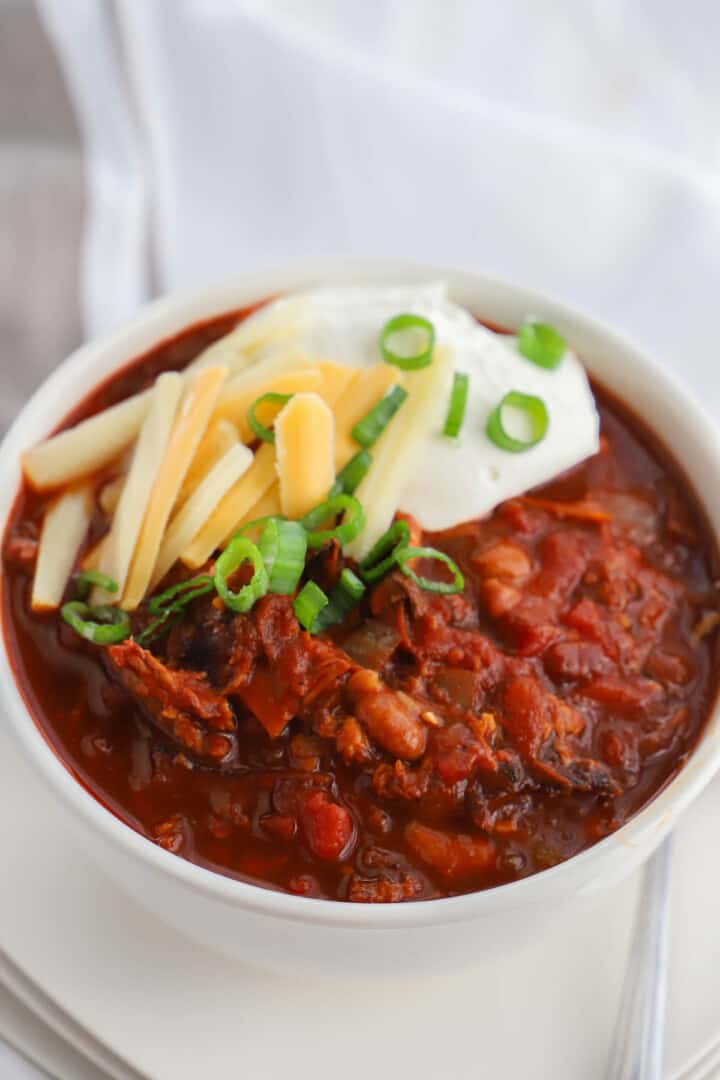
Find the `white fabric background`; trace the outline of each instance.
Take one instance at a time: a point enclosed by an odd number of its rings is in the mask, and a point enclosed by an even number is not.
[[[562,295],[626,329],[684,372],[711,407],[720,408],[720,389],[706,367],[707,332],[720,282],[720,203],[718,191],[720,78],[711,43],[720,27],[720,6],[705,0],[681,6],[667,0],[473,3],[460,0],[367,0],[363,5],[316,0],[250,4],[235,0],[174,0],[173,5],[135,0],[105,0],[102,31],[97,16],[101,0],[41,0],[74,75],[71,83],[92,150],[101,132],[114,154],[95,154],[86,282],[86,320],[89,333],[114,322],[133,308],[145,286],[146,256],[150,251],[154,290],[163,291],[293,256],[328,253],[417,256],[476,266]],[[114,11],[118,54],[127,66],[130,104],[138,120],[137,134],[128,140],[127,104],[118,98],[119,81],[105,54]],[[145,247],[136,222],[144,212],[150,246]]]

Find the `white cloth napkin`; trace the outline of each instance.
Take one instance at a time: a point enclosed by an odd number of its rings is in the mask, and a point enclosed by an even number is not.
[[[720,12],[714,0],[696,0],[692,17],[672,0],[578,0],[548,4],[367,0],[362,6],[335,0],[174,0],[173,5],[134,0],[37,0],[65,69],[85,141],[89,199],[81,289],[87,334],[93,334],[129,315],[146,295],[303,254],[416,256],[473,266],[559,294],[632,333],[681,374],[720,417],[720,383],[715,374],[714,317],[720,280],[719,114],[720,82],[714,46],[720,26]],[[19,918],[0,927],[0,944],[36,983],[35,1012],[45,990],[101,1039],[124,1050],[117,1025],[21,940],[28,927]],[[590,1034],[594,1058],[570,1053],[556,1061],[557,1076],[588,1075],[607,1042],[623,959],[623,943],[614,943],[612,975],[597,973],[605,1005],[602,1025]],[[128,1024],[129,1056],[152,1077],[179,1076],[200,1063],[186,1046],[183,1063],[166,1048],[137,1046],[143,1026]],[[710,958],[700,949],[674,973],[677,1012],[693,995]],[[685,1008],[674,1070],[712,1029]],[[198,985],[192,1006],[213,1026],[198,994],[210,972],[192,951]],[[557,1002],[565,1000],[572,968],[558,967]],[[697,862],[684,864],[681,835],[675,874],[698,875]],[[265,1073],[257,1044],[248,1049],[259,1077]],[[248,989],[248,980],[225,972],[225,985]],[[275,991],[266,979],[256,992],[269,1005]],[[133,1004],[125,984],[116,990],[125,1011]],[[627,912],[632,904],[619,899],[603,911]],[[56,1074],[80,1076],[56,1059]],[[225,1043],[216,1049],[218,1063],[228,1061]],[[83,866],[68,853],[68,873]],[[356,1007],[370,1004],[361,991],[355,994]],[[169,966],[170,945],[156,955]],[[88,872],[87,888],[101,888]]]
[[[436,4],[433,0],[373,0],[362,5],[286,0],[279,6],[230,0],[176,0],[172,5],[115,0],[116,26],[94,0],[41,0],[65,64],[90,152],[90,206],[85,291],[87,328],[93,332],[125,315],[145,287],[146,251],[137,221],[144,217],[155,287],[164,291],[291,256],[322,253],[413,256],[473,265],[564,296],[629,331],[682,371],[720,413],[720,382],[708,379],[706,328],[714,312],[719,274],[720,202],[718,195],[720,80],[709,43],[720,28],[720,8],[705,0],[693,20],[672,0],[580,0],[534,6],[525,2]],[[121,58],[132,91],[122,97]]]

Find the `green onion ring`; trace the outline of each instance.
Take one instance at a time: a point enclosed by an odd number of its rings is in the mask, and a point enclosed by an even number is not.
[[[401,571],[424,590],[445,595],[460,593],[464,587],[464,578],[461,572],[453,560],[443,552],[429,547],[414,547],[406,546],[395,552],[395,560]],[[438,561],[446,565],[453,575],[453,582],[438,582],[416,574],[406,563],[414,558],[420,558]]]
[[[547,432],[549,425],[549,418],[546,406],[541,398],[516,391],[507,393],[489,416],[486,425],[486,433],[493,443],[504,450],[515,453],[524,452],[541,442]],[[505,429],[502,414],[507,406],[523,411],[531,424],[532,436],[526,441],[510,435]]]
[[[318,614],[328,605],[328,598],[321,588],[314,582],[307,581],[293,603],[293,608],[300,624],[308,631],[313,632]]]
[[[312,549],[320,548],[329,540],[336,540],[343,546],[355,538],[362,530],[365,524],[365,516],[361,504],[353,495],[341,493],[326,500],[302,518],[299,522],[307,532],[307,546]],[[330,529],[318,530],[328,519],[343,513],[342,523]]]
[[[333,625],[342,622],[345,617],[358,603],[365,591],[365,586],[355,573],[348,568],[344,568],[337,583],[332,590],[329,596],[327,605],[318,612],[312,626],[312,633],[318,633]]]
[[[443,431],[444,436],[454,439],[458,437],[464,420],[469,387],[469,374],[455,371],[448,410]]]
[[[372,456],[367,450],[362,449],[355,453],[337,475],[336,479],[328,494],[329,498],[342,493],[353,494],[366,474],[372,463]]]
[[[214,580],[215,588],[226,606],[232,610],[241,613],[249,611],[257,600],[266,593],[268,586],[268,576],[262,555],[255,544],[243,537],[235,536],[215,562]],[[250,562],[253,567],[253,575],[250,581],[236,593],[228,586],[228,578],[245,562]]]
[[[372,447],[409,394],[401,385],[395,383],[387,393],[353,428],[351,433],[354,440],[366,449]]]
[[[546,369],[553,370],[558,367],[566,350],[566,340],[551,325],[532,320],[526,320],[519,328],[517,338],[518,351],[526,358],[538,366]]]
[[[73,576],[73,583],[76,595],[79,600],[85,600],[92,587],[98,587],[111,594],[118,592],[118,584],[108,575],[96,570],[85,570]]]
[[[421,369],[431,364],[435,338],[435,329],[432,323],[421,316],[410,314],[400,314],[390,319],[383,327],[379,337],[379,347],[385,362],[407,371]],[[389,344],[390,340],[395,334],[407,330],[416,330],[422,331],[425,337],[425,345],[419,352],[413,355],[407,356],[395,352]]]
[[[61,618],[80,636],[96,645],[107,645],[121,642],[131,635],[131,625],[129,613],[108,605],[91,606],[82,601],[72,601],[64,604],[61,609]]]
[[[273,515],[268,515],[263,517],[253,520],[240,527],[232,536],[231,541],[237,537],[243,537],[255,530],[261,531],[267,523],[273,520],[287,520]]]
[[[256,437],[265,442],[275,444],[275,432],[261,423],[257,418],[255,414],[257,408],[263,404],[274,404],[282,406],[286,404],[294,395],[274,392],[268,392],[258,397],[252,404],[247,412],[247,422]]]
[[[397,552],[408,545],[410,537],[409,525],[402,519],[397,519],[378,540],[369,552],[359,564],[359,571],[364,581],[373,582],[379,579],[395,565]]]
[[[292,595],[295,591],[304,568],[307,545],[307,534],[301,523],[272,517],[266,524],[258,541],[258,548],[263,558],[269,578],[268,592],[283,595]]]

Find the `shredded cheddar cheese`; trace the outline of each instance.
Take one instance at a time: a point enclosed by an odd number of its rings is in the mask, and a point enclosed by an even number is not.
[[[335,478],[334,461],[334,422],[332,410],[318,394],[302,393],[294,396],[279,413],[275,421],[276,452],[281,506],[284,515],[292,519],[300,518],[325,499]]]
[[[223,367],[207,367],[200,370],[194,378],[184,398],[152,490],[147,510],[137,544],[121,605],[125,610],[132,611],[140,604],[147,590],[157,559],[164,531],[188,469],[207,426],[221,387],[227,376],[227,369]]]

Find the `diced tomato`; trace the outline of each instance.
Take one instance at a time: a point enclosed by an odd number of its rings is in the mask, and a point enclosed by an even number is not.
[[[608,618],[593,600],[585,598],[565,613],[564,618],[565,623],[575,629],[584,637],[596,641],[611,660],[618,660],[620,651],[618,641],[619,635],[617,631],[609,625]]]
[[[549,534],[540,545],[541,569],[532,582],[532,591],[536,596],[568,598],[582,577],[591,554],[590,542],[587,535],[570,530],[564,529]]]
[[[558,626],[554,603],[547,599],[530,595],[526,595],[511,609],[505,618],[504,623],[511,632],[520,652],[526,656],[538,655],[551,643],[563,634]]]
[[[303,829],[308,845],[317,857],[324,860],[335,861],[347,854],[354,832],[352,819],[347,808],[331,800],[325,791],[315,790],[307,795],[302,804],[301,817]]]
[[[604,732],[600,740],[600,748],[604,759],[608,764],[622,768],[629,772],[635,772],[639,764],[639,758],[637,746],[637,739],[634,733],[626,732],[614,728],[614,729]]]
[[[581,641],[561,641],[550,645],[543,655],[543,663],[546,671],[553,678],[563,680],[573,680],[588,679],[594,675],[607,673],[614,667],[598,643],[579,640]]]
[[[548,704],[548,695],[536,678],[524,676],[515,679],[507,685],[503,698],[502,724],[522,755],[535,758],[542,743],[549,735],[551,731]]]
[[[6,561],[15,566],[29,571],[34,566],[37,556],[39,543],[37,537],[15,530],[6,540],[3,554]]]
[[[497,764],[487,744],[475,736],[473,732],[464,724],[456,723],[445,729],[438,732],[435,739],[433,750],[434,763],[438,773],[445,783],[452,784],[468,778],[478,764],[482,763],[486,769],[497,770]]]

